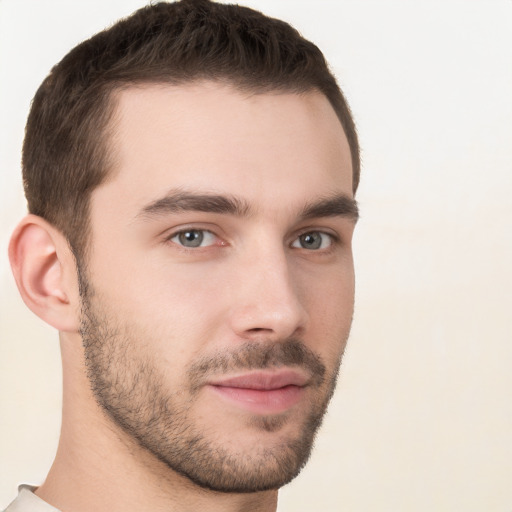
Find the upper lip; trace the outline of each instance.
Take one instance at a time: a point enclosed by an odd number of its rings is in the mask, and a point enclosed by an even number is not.
[[[214,386],[225,387],[260,390],[272,390],[281,388],[292,385],[302,387],[308,383],[308,376],[298,370],[292,369],[281,369],[273,371],[258,371],[212,380],[209,384]]]

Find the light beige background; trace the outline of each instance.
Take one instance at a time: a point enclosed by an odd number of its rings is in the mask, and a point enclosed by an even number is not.
[[[241,2],[290,21],[324,50],[350,102],[358,124],[363,152],[363,176],[359,194],[362,216],[354,244],[357,264],[357,301],[353,333],[343,365],[341,381],[311,461],[301,476],[282,491],[281,511],[512,512],[512,119],[512,0],[373,1],[319,0],[246,0]],[[0,507],[14,497],[18,482],[42,482],[56,448],[60,417],[60,366],[56,334],[30,313],[20,301],[8,268],[5,252],[10,232],[24,212],[19,163],[23,129],[31,96],[50,68],[75,44],[144,3],[136,0],[0,0]]]

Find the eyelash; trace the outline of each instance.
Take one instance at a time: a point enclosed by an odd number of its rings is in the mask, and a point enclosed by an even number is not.
[[[173,233],[166,237],[165,241],[173,243],[177,245],[180,249],[185,250],[193,250],[211,246],[216,244],[214,243],[209,243],[208,245],[204,246],[201,245],[204,239],[205,235],[214,238],[219,238],[211,231],[206,229],[194,228],[186,228]],[[200,235],[199,245],[193,246],[189,246],[183,245],[182,241],[174,241],[174,239],[185,235],[188,233],[199,233]],[[217,245],[226,245],[224,242]]]
[[[334,249],[340,242],[339,237],[331,233],[319,230],[309,230],[301,233],[296,236],[290,246],[299,249],[303,249],[309,252],[314,253],[318,252],[323,253],[328,253]],[[213,232],[207,229],[195,228],[186,228],[172,233],[165,238],[165,242],[172,243],[184,251],[194,251],[200,249],[204,249],[216,245],[222,246],[227,245],[225,242],[217,243],[213,242],[203,246],[202,244],[206,235],[220,240]],[[320,245],[321,246],[313,249],[294,244],[301,244],[301,237],[314,236],[316,235],[321,235]],[[188,246],[184,245],[183,240],[178,239],[188,233],[200,233],[199,240],[198,245],[192,246]],[[322,247],[327,237],[328,241],[328,247]]]
[[[326,253],[333,249],[339,240],[335,235],[319,230],[312,230],[301,233],[297,236],[291,245],[292,247],[299,248],[314,252],[320,252]],[[309,248],[302,246],[301,242],[305,242],[306,237],[311,237],[313,238],[319,235],[321,237],[319,242],[321,246],[314,248],[309,247]],[[327,240],[327,247],[322,247]],[[300,244],[300,245],[295,245],[296,243]]]

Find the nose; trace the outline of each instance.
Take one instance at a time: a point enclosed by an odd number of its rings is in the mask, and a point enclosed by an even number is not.
[[[238,337],[250,341],[262,340],[277,341],[300,335],[308,323],[308,315],[300,296],[300,285],[298,272],[294,270],[289,262],[284,248],[280,246],[273,250],[269,248],[255,252],[241,263],[233,299],[234,305],[231,311],[231,327]]]

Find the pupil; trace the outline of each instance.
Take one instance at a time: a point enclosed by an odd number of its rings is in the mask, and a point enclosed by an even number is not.
[[[184,246],[191,247],[196,247],[200,246],[203,240],[203,235],[201,231],[191,230],[192,231],[187,231],[180,234],[180,241]]]
[[[306,234],[301,237],[301,243],[304,248],[313,249],[318,249],[321,245],[321,238],[318,233],[308,233],[310,234]]]

